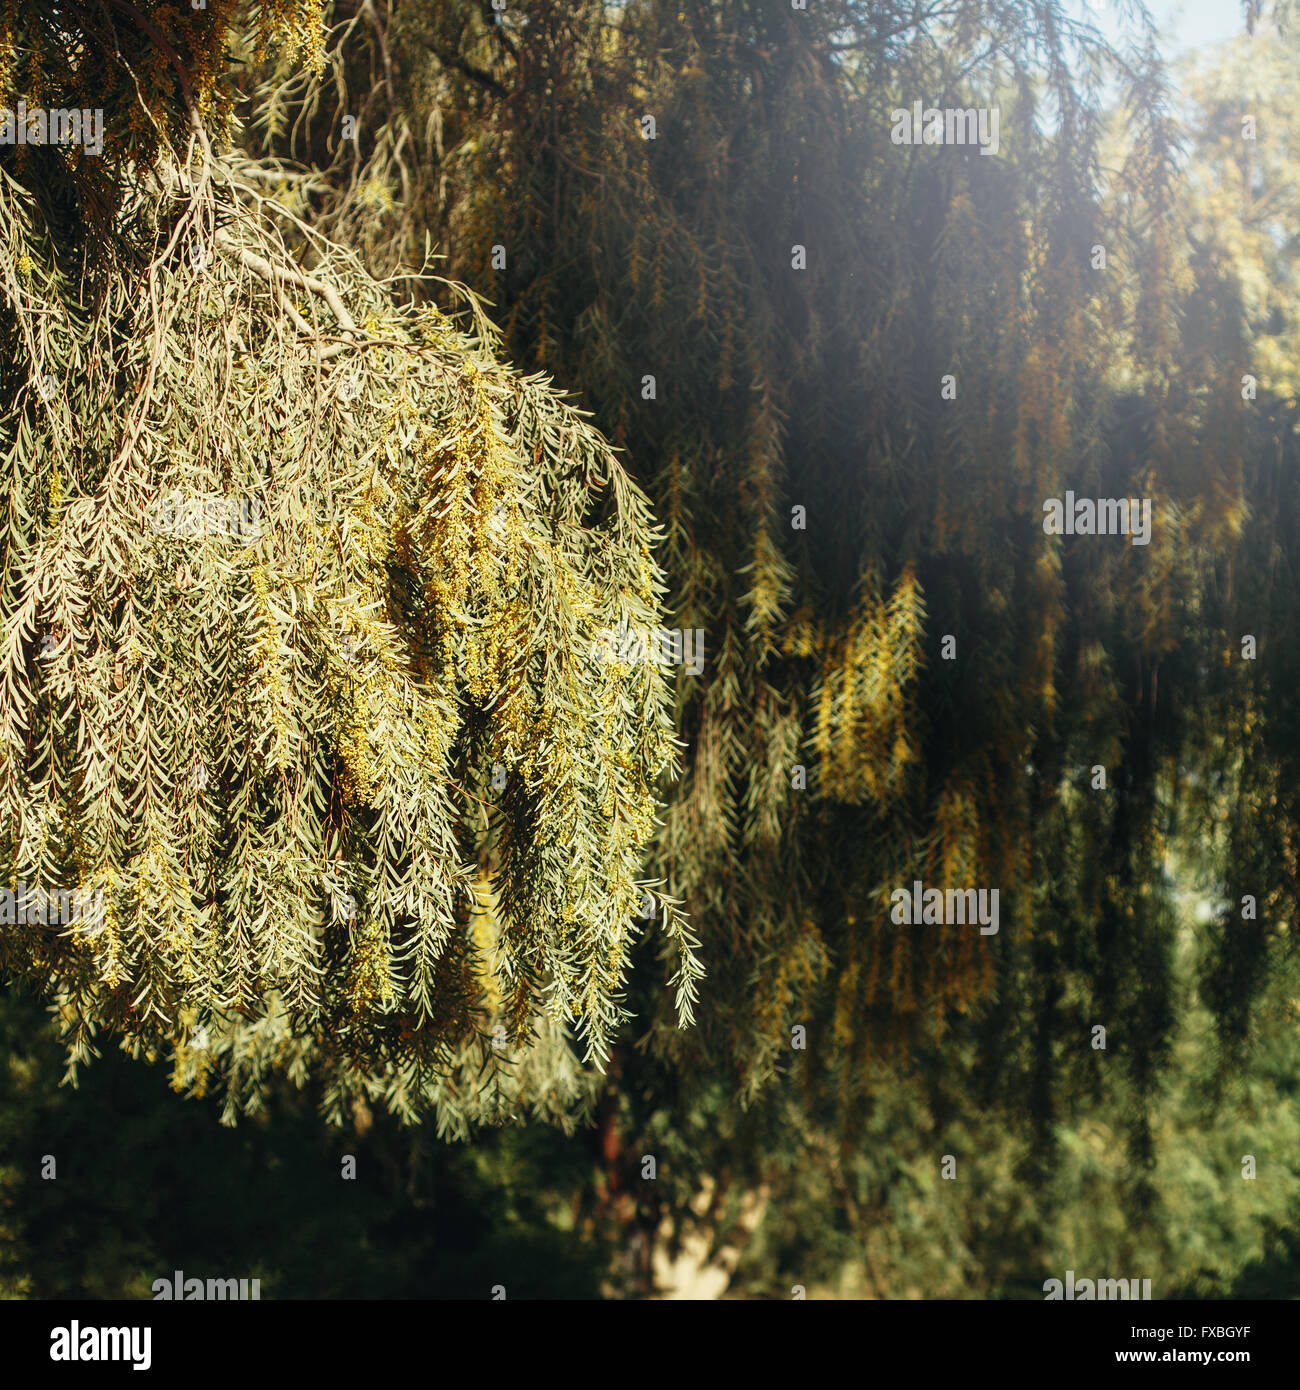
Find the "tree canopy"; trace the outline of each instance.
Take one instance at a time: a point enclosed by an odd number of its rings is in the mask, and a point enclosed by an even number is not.
[[[63,231],[41,199],[69,174],[61,149],[39,149],[35,169],[3,169],[6,371],[14,388],[5,418],[6,500],[0,546],[6,625],[0,684],[0,861],[29,896],[3,934],[5,967],[53,989],[79,1060],[104,1028],[151,1056],[173,1048],[179,1077],[198,1087],[218,1064],[241,1100],[275,1053],[300,1071],[319,1056],[336,1111],[368,1089],[404,1111],[435,1102],[445,1125],[513,1103],[515,1059],[537,1026],[553,1042],[529,1099],[561,1110],[582,1093],[582,1064],[604,1058],[638,921],[642,848],[652,833],[658,780],[674,759],[666,682],[657,663],[607,660],[601,633],[657,629],[662,589],[648,504],[599,433],[540,376],[509,370],[475,301],[460,329],[434,306],[400,305],[356,261],[264,197],[237,155],[216,155],[198,124],[188,140],[158,141],[133,151],[134,169],[152,157],[150,187],[123,173],[106,246]],[[198,112],[202,88],[162,57],[203,70],[202,53],[140,18],[160,96]],[[696,968],[687,935],[666,916],[662,925],[681,950],[679,1004],[689,1014]],[[288,222],[312,247],[306,266],[285,250]],[[15,90],[39,94],[39,68],[18,64]]]
[[[1001,1293],[1044,1251],[1127,1238],[1174,1283],[1223,1288],[1266,1253],[1261,1223],[1291,1208],[1292,1188],[1222,1200],[1224,1246],[1203,1261],[1172,1220],[1241,1155],[1236,1136],[1285,1090],[1297,900],[1296,521],[1295,43],[1288,6],[1242,5],[1252,38],[1174,84],[1140,5],[1116,39],[1062,0],[628,0],[597,0],[180,7],[109,1],[0,10],[0,102],[105,108],[104,159],[56,147],[0,148],[4,509],[0,516],[0,879],[104,902],[102,929],[65,932],[30,916],[0,930],[0,965],[52,996],[75,1064],[102,1030],[171,1067],[178,1090],[221,1090],[228,1121],[309,1080],[331,1120],[432,1117],[439,1137],[534,1115],[567,1130],[594,1117],[611,1177],[589,1209],[687,1241],[694,1226],[757,1280],[801,1257],[831,1278],[847,1246],[868,1249],[867,1285],[936,1287],[976,1263]],[[946,1215],[914,1263],[893,1249],[943,1154],[989,1152],[985,1196]],[[892,918],[895,891],[996,889],[998,927]],[[1148,535],[1052,534],[1044,515],[1067,498],[1124,499],[1152,519]],[[897,137],[915,104],[997,115],[996,147]],[[1076,1217],[1100,1191],[1134,1226],[1084,1235]],[[630,1197],[633,1158],[658,1153],[666,1180]],[[1211,1112],[1221,1147],[1197,1170],[1194,1134]]]

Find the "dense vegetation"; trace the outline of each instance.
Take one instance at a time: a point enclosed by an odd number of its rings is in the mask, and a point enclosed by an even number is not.
[[[548,1260],[580,1291],[675,1288],[1029,1297],[1068,1266],[1146,1274],[1160,1292],[1293,1292],[1297,867],[1296,379],[1294,39],[1248,4],[1249,46],[1172,83],[1139,13],[1118,47],[1058,2],[540,0],[501,11],[467,1],[189,8],[114,4],[2,9],[0,101],[84,105],[92,70],[115,156],[0,148],[4,509],[0,516],[0,879],[105,891],[109,925],[93,937],[26,923],[0,933],[6,975],[51,997],[74,1064],[107,1035],[172,1065],[173,1101],[148,1069],[96,1061],[75,1093],[50,1093],[52,1048],[29,999],[7,999],[7,1130],[31,1146],[55,1124],[75,1147],[126,1110],[183,1146],[202,1125],[219,1187],[266,1156],[332,1184],[337,1152],[362,1152],[368,1201],[397,1248],[368,1253],[356,1208],[302,1240],[186,1230],[196,1260],[255,1261],[282,1293],[435,1292]],[[38,1248],[38,1232],[76,1216],[15,1151],[11,1288],[141,1292],[180,1242],[145,1211],[108,1220],[95,1269]],[[249,544],[158,533],[151,509],[168,494],[251,499],[266,529]],[[890,921],[891,892],[914,883],[999,890],[999,931]],[[1067,496],[1149,499],[1150,538],[1044,534],[1044,501]],[[912,102],[1000,112],[998,153],[890,138]],[[609,659],[603,634],[702,633],[703,666]],[[459,1264],[429,1244],[467,1196],[492,1211]],[[213,1140],[205,1091],[256,1118]],[[79,57],[52,77],[52,47]]]

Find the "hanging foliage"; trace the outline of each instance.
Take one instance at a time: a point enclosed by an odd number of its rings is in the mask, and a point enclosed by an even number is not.
[[[0,936],[4,970],[53,992],[78,1062],[104,1029],[150,1057],[176,1047],[177,1083],[202,1086],[210,1069],[232,1082],[231,1103],[256,1104],[269,1058],[325,1076],[332,1114],[365,1093],[410,1116],[432,1107],[446,1129],[463,1131],[466,1113],[502,1119],[529,1104],[563,1116],[578,1104],[618,1025],[658,787],[675,762],[666,683],[656,659],[618,659],[605,634],[657,632],[663,587],[649,507],[602,436],[540,376],[510,370],[473,295],[459,325],[434,307],[399,307],[350,253],[316,235],[262,195],[244,161],[223,159],[196,124],[185,153],[160,155],[150,182],[123,188],[105,240],[66,237],[42,202],[54,150],[0,168],[0,372],[5,378],[0,526],[0,879],[19,895]],[[659,923],[678,951],[677,1002],[688,1019],[698,972],[688,934],[667,905]],[[300,261],[286,253],[286,230],[309,249]]]

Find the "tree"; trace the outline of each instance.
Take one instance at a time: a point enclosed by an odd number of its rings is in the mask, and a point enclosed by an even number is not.
[[[1143,141],[1121,173],[1127,195],[1164,220],[1174,152],[1157,69],[1137,67],[1063,12],[1014,7],[990,29],[977,6],[922,21],[909,7],[831,5],[806,14],[772,2],[702,7],[591,4],[490,17],[475,7],[371,7],[372,23],[342,26],[334,72],[375,74],[371,97],[343,88],[338,107],[270,82],[253,123],[271,153],[309,161],[287,184],[326,226],[358,228],[383,187],[391,210],[369,242],[394,246],[387,270],[432,232],[447,246],[452,271],[495,295],[515,357],[553,369],[594,407],[663,511],[676,622],[706,634],[707,675],[678,677],[679,717],[689,756],[656,849],[666,879],[707,926],[716,982],[701,1031],[659,1034],[670,1053],[734,1057],[747,1096],[790,1063],[789,1026],[814,1017],[840,1041],[819,1054],[850,1113],[869,1091],[870,1057],[932,1040],[995,986],[993,949],[970,934],[914,947],[880,911],[896,883],[998,883],[1028,933],[1050,838],[1035,839],[1088,749],[1068,746],[1082,720],[1091,763],[1117,756],[1134,702],[1150,697],[1097,669],[1065,708],[1070,670],[1105,645],[1108,671],[1158,659],[1172,639],[1154,617],[1133,630],[1070,608],[1082,590],[1144,584],[1132,565],[1080,554],[1070,569],[1041,529],[1041,498],[1092,472],[1126,484],[1150,459],[1110,460],[1115,356],[1168,332],[1167,229],[1125,242],[1146,297],[1127,304],[1090,265],[1108,213],[1099,185],[1101,68],[1118,61],[1131,84]],[[893,113],[909,90],[1001,104],[1006,158],[896,145]],[[354,147],[333,139],[343,110],[369,113]],[[1049,138],[1031,124],[1049,98],[1060,106],[1060,129]],[[1156,764],[1135,748],[1138,798]],[[1095,845],[1109,838],[1104,810],[1089,831]],[[1136,601],[1158,614],[1169,590]],[[1132,800],[1121,814],[1150,821]]]
[[[148,1049],[175,1048],[176,1084],[255,1108],[280,1077],[324,1076],[328,1113],[370,1125],[369,1100],[412,1119],[431,1105],[445,1134],[534,1110],[565,1123],[595,1107],[588,1166],[565,1172],[574,1226],[640,1243],[622,1290],[691,1275],[771,1293],[790,1271],[828,1288],[848,1266],[859,1291],[1038,1294],[1044,1273],[1101,1256],[1157,1271],[1162,1290],[1231,1287],[1294,1208],[1294,1187],[1231,1185],[1242,1145],[1284,1152],[1295,860],[1290,586],[1279,581],[1295,540],[1293,287],[1284,159],[1242,149],[1229,78],[1205,80],[1202,114],[1183,118],[1143,27],[1118,51],[1058,4],[975,5],[537,3],[520,12],[378,1],[332,8],[327,80],[231,31],[252,92],[245,155],[162,157],[163,202],[116,212],[157,274],[102,273],[118,307],[155,282],[165,337],[96,326],[86,342],[132,343],[127,382],[155,363],[158,391],[105,393],[107,412],[194,491],[244,496],[287,524],[265,593],[211,545],[202,580],[250,625],[246,660],[185,607],[196,559],[154,554],[112,519],[66,532],[81,553],[126,556],[130,601],[95,612],[61,659],[97,654],[101,693],[114,690],[123,625],[143,592],[151,643],[218,651],[186,711],[230,708],[253,758],[224,762],[216,828],[141,863],[179,904],[165,949],[130,917],[153,1015],[144,1027],[118,1014],[111,953],[76,963],[73,1045],[105,1020]],[[640,634],[664,620],[705,636],[703,671],[677,667],[674,716],[687,754],[661,827],[650,827],[655,777],[672,772],[666,691],[642,665],[595,664],[609,701],[565,659],[619,626],[625,602]],[[47,734],[34,785],[77,788],[66,706],[75,671],[47,683],[32,620],[10,706]],[[493,297],[511,359],[556,374],[625,452],[626,465],[539,381],[506,368],[472,296],[468,334],[451,320],[466,294],[424,272],[435,240],[451,274]],[[1151,502],[1150,540],[1045,534],[1044,505],[1069,493]],[[915,882],[1000,890],[1000,927],[890,921],[892,892]],[[648,883],[679,990],[670,1002],[653,968],[630,973],[627,1005],[643,1027],[613,1043],[623,969],[642,924],[637,849],[652,840]],[[915,100],[1000,115],[999,153],[896,140]],[[426,780],[398,726],[395,784],[372,785],[400,673],[415,668],[411,706],[447,743]],[[532,1000],[555,978],[592,1002],[577,1023],[607,1080],[577,1065],[560,1008],[510,1032],[533,948]],[[240,878],[194,905],[184,892],[200,843],[272,896],[265,918],[239,913]],[[142,51],[182,99],[167,127],[183,142],[194,31]],[[409,392],[416,410],[371,516],[367,455]],[[56,493],[13,492],[31,534],[61,507],[64,477],[90,464],[64,442]],[[318,871],[334,889],[320,977],[301,966]],[[696,1029],[679,1030],[699,970],[673,899],[688,903],[711,971]],[[250,1018],[235,1011],[240,920],[262,933]],[[252,370],[199,363],[191,343],[220,343],[222,317],[238,325]],[[434,912],[437,965],[396,902],[413,876]],[[518,775],[530,757],[573,756],[557,802]],[[613,749],[634,812],[607,814],[598,775]],[[348,832],[311,820],[323,768],[350,819]],[[534,640],[509,613],[510,564],[524,566]],[[1209,953],[1188,908],[1191,878],[1218,912]],[[269,823],[255,861],[225,848],[251,814]],[[663,520],[668,616],[661,610],[647,495]],[[430,505],[466,471],[473,519]],[[246,410],[252,429],[205,422],[222,398]],[[205,472],[206,431],[242,473]],[[508,1184],[512,1141],[477,1140]],[[360,549],[338,560],[316,541],[334,525]],[[178,268],[157,249],[184,250],[192,228],[204,265]],[[581,929],[589,908],[613,952],[592,957]],[[1206,1252],[1189,1214],[1213,1208],[1220,1233]],[[510,719],[521,649],[533,705]],[[315,859],[285,835],[304,821],[321,832]],[[32,957],[30,928],[17,967],[38,980],[55,956]],[[1123,120],[1105,110],[1106,73],[1121,79]],[[607,829],[637,823],[612,870]],[[279,721],[273,646],[292,702]],[[173,790],[190,765],[173,752],[162,764]],[[411,833],[395,806],[430,807]],[[20,567],[11,611],[35,591]],[[132,786],[116,804],[153,809]]]
[[[698,1028],[682,1034],[667,1016],[617,1058],[619,1086],[603,1103],[634,1154],[668,1143],[684,1174],[679,1205],[700,1173],[735,1168],[733,1192],[754,1192],[829,1134],[828,1183],[909,1067],[937,1116],[992,1110],[1036,1139],[1023,1174],[1040,1178],[1061,1116],[1110,1085],[1086,1036],[1097,1019],[1121,1038],[1133,1203],[1151,1205],[1156,1156],[1148,1107],[1176,1035],[1178,916],[1164,862],[1172,841],[1205,825],[1188,764],[1205,765],[1201,704],[1224,672],[1213,575],[1251,561],[1239,530],[1254,495],[1240,460],[1286,459],[1277,416],[1244,413],[1237,388],[1256,321],[1238,291],[1241,262],[1196,252],[1169,86],[1148,31],[1118,51],[1062,8],[856,5],[531,5],[526,15],[395,2],[338,26],[329,87],[267,79],[254,111],[251,142],[305,216],[351,237],[389,274],[436,241],[453,273],[493,298],[514,358],[555,371],[605,422],[665,520],[673,622],[706,633],[707,673],[677,677],[686,766],[656,844],[656,865],[697,921],[711,973]],[[1002,934],[897,932],[887,918],[890,891],[917,880],[946,889],[980,882],[1001,888]],[[1067,493],[1149,499],[1159,521],[1146,547],[1044,536],[1043,502]],[[897,110],[923,103],[1001,111],[1001,155],[894,143]],[[1238,1015],[1266,978],[1247,932],[1227,941]],[[1108,71],[1123,88],[1124,134],[1103,110]],[[1212,707],[1229,742],[1247,733],[1223,702]],[[656,1017],[657,1000],[634,984],[637,1013]],[[814,1040],[805,1053],[790,1045],[795,1024]]]
[[[58,100],[80,107],[102,90],[113,161],[101,169],[86,148],[24,147],[4,155],[3,340],[5,477],[0,552],[5,637],[0,677],[0,879],[13,884],[2,940],[4,970],[54,993],[77,1063],[103,1028],[149,1058],[173,1050],[179,1083],[201,1087],[219,1058],[232,1105],[253,1104],[271,1056],[324,1078],[331,1114],[373,1097],[408,1117],[432,1109],[444,1130],[529,1106],[563,1115],[580,1102],[618,1020],[658,782],[674,762],[665,680],[654,659],[623,660],[605,633],[644,639],[658,628],[662,586],[649,507],[602,437],[540,377],[509,370],[472,295],[461,328],[434,307],[400,306],[355,260],[263,197],[242,159],[213,151],[202,113],[231,109],[217,60],[233,10],[151,16],[118,2],[106,8],[11,7],[7,95],[35,107],[51,90],[43,64],[56,42],[79,57]],[[665,931],[681,949],[677,997],[688,1016],[697,972],[685,928],[665,915]],[[268,37],[312,46],[315,6],[306,5]],[[286,226],[311,250],[297,261],[284,248]],[[92,238],[80,216],[93,202],[104,218]],[[138,85],[149,123],[135,120]]]

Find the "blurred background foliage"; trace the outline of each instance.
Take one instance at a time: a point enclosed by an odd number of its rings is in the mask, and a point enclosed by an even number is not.
[[[173,1095],[160,1068],[145,1068],[114,1051],[83,1073],[78,1089],[59,1086],[62,1048],[37,1004],[6,991],[0,1000],[5,1068],[0,1084],[0,1290],[6,1298],[149,1298],[152,1281],[179,1269],[196,1276],[261,1278],[263,1298],[490,1298],[492,1284],[506,1283],[509,1298],[643,1296],[655,1288],[685,1296],[784,1297],[799,1282],[815,1297],[1041,1298],[1046,1277],[1151,1277],[1156,1297],[1300,1298],[1300,1181],[1293,1158],[1300,1140],[1294,1055],[1300,985],[1292,971],[1270,988],[1248,1064],[1225,1067],[1208,1011],[1194,1007],[1182,1016],[1168,1078],[1151,1105],[1157,1162],[1139,1185],[1120,1139],[1133,1098],[1120,1086],[1060,1117],[1046,1157],[993,1117],[955,1113],[939,1079],[886,1086],[860,1141],[848,1152],[805,1128],[754,1133],[718,1091],[685,1113],[660,1096],[646,1126],[666,1213],[691,1212],[696,1242],[630,1208],[598,1131],[568,1137],[542,1124],[483,1131],[471,1143],[447,1144],[380,1111],[361,1133],[323,1129],[310,1097],[284,1089],[263,1116],[223,1127],[216,1102]],[[727,1171],[757,1141],[769,1160],[758,1197]],[[1186,962],[1195,958],[1197,929],[1189,915],[1183,933]],[[659,1252],[648,1277],[640,1245],[652,1235]],[[956,1181],[939,1178],[941,1155],[957,1157]],[[1260,1177],[1242,1180],[1241,1157],[1254,1154]],[[340,1179],[345,1154],[356,1156],[357,1181]],[[57,1179],[41,1179],[43,1155],[57,1156]]]

